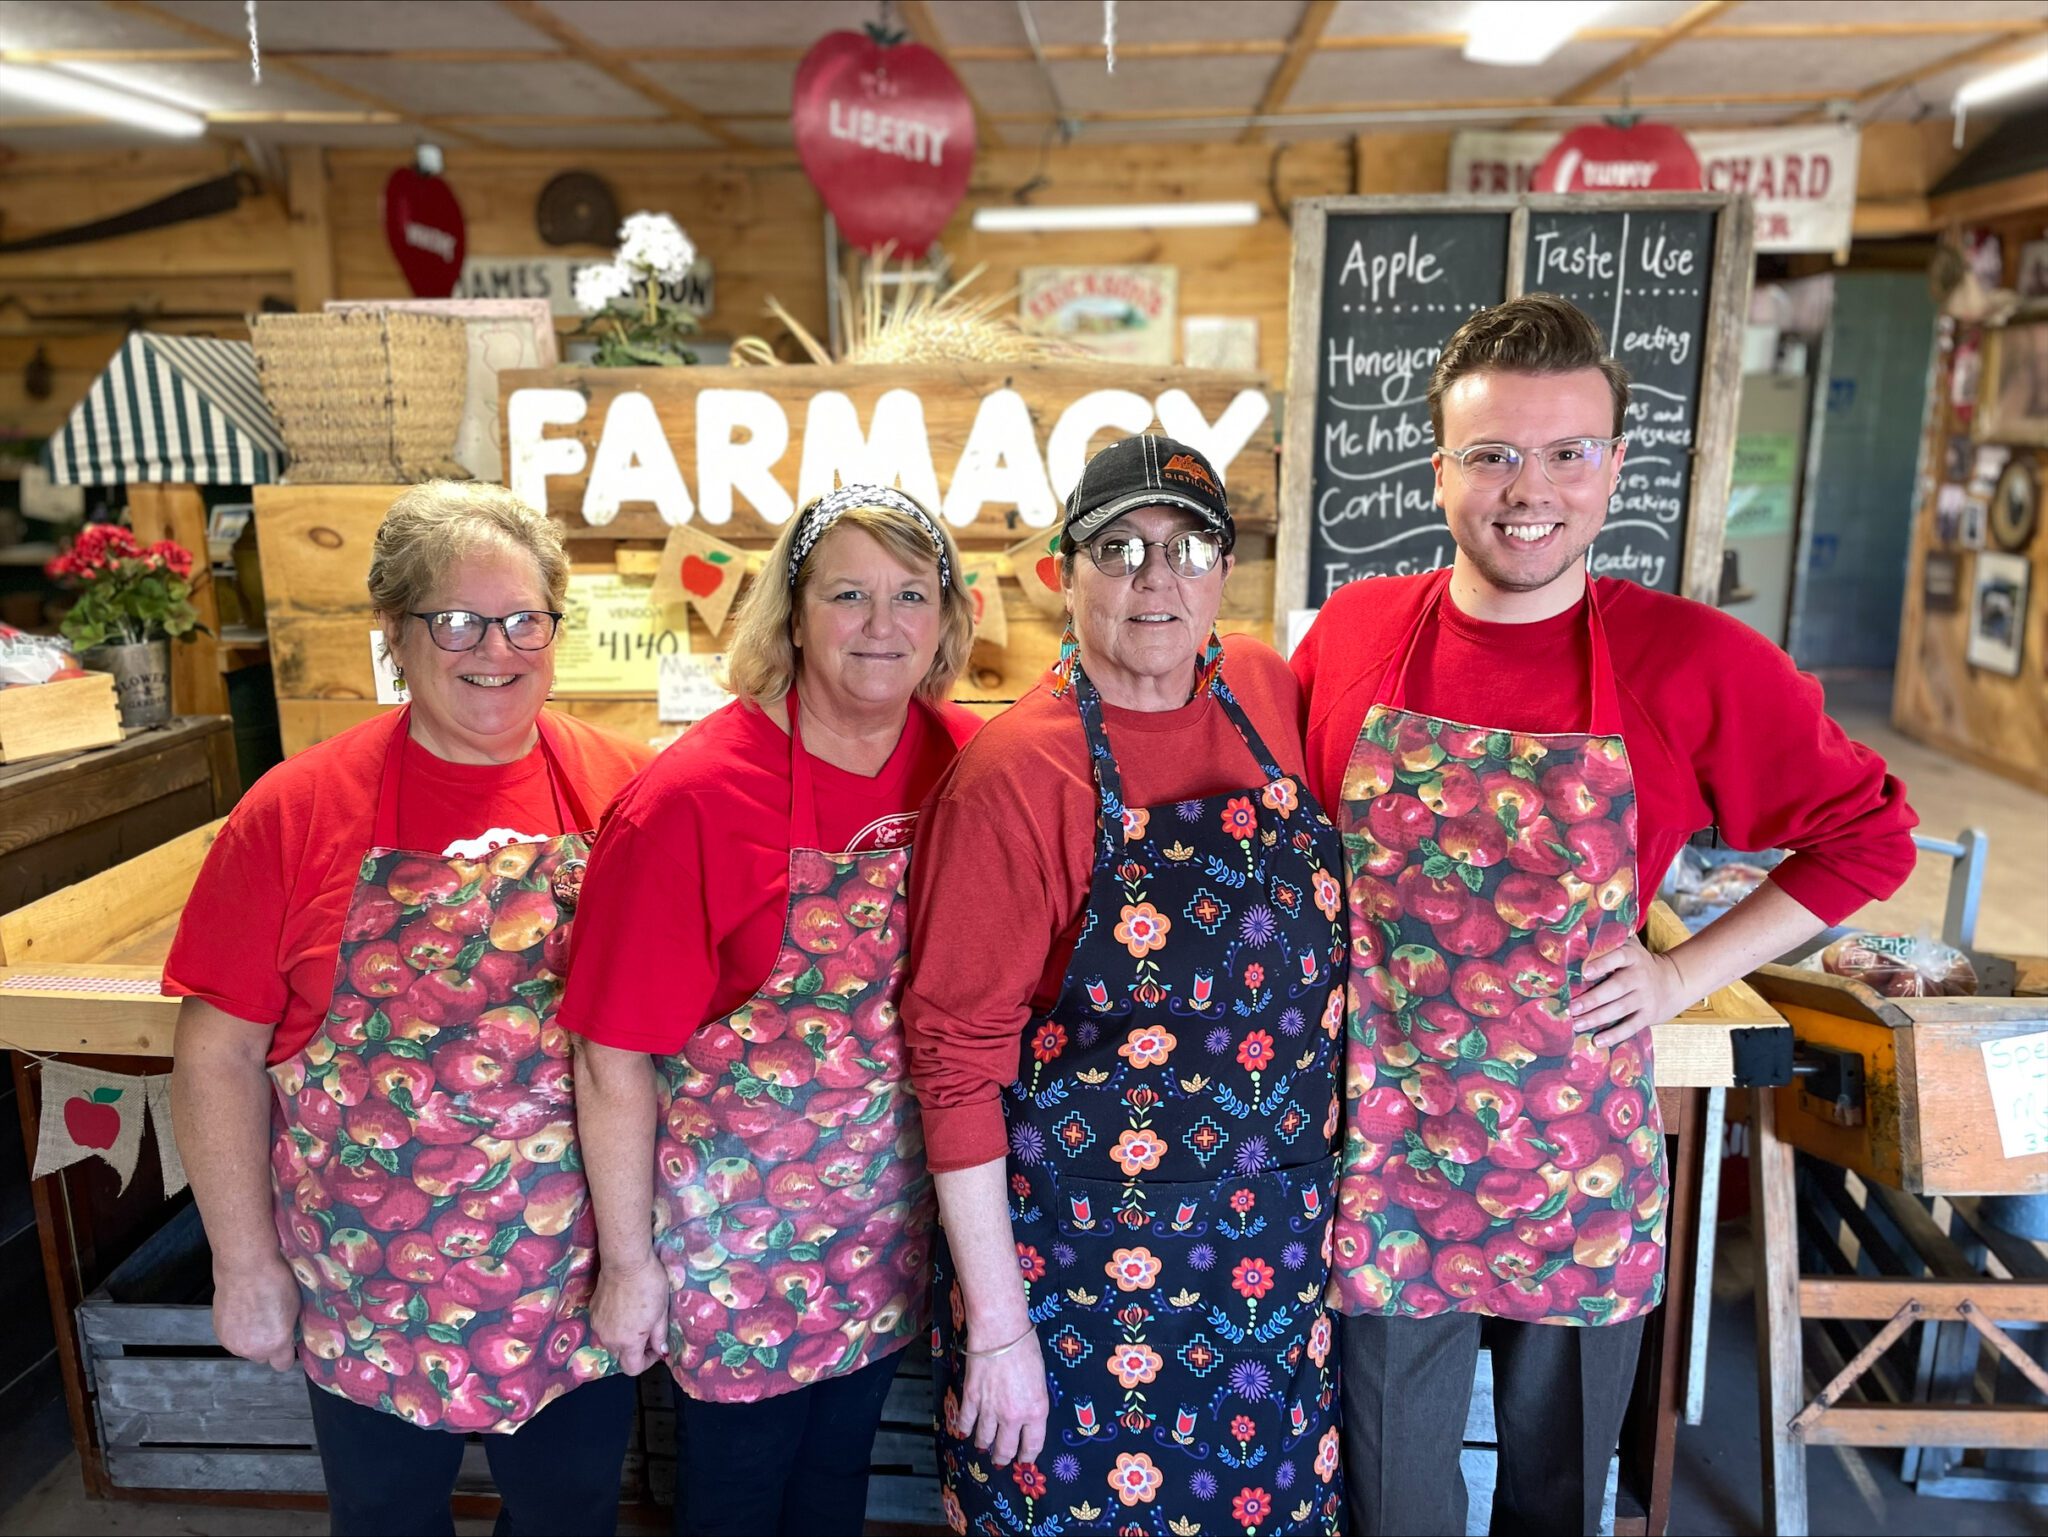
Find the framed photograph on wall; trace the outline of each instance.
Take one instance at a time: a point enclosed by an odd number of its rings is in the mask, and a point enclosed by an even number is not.
[[[1988,333],[1973,435],[1980,440],[2048,447],[2048,312],[2017,319]]]
[[[2004,552],[1979,552],[1974,561],[1966,658],[1970,665],[2008,677],[2017,677],[2020,671],[2026,631],[2030,565],[2025,557]]]

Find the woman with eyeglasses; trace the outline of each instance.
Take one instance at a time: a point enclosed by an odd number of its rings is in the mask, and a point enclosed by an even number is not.
[[[1222,484],[1200,452],[1162,436],[1118,441],[1091,460],[1066,505],[1062,574],[1070,627],[1054,675],[981,733],[933,796],[913,888],[905,1025],[942,1215],[935,1307],[937,1427],[945,1511],[957,1532],[1024,1533],[1077,1509],[1087,1530],[1335,1532],[1339,1508],[1332,1319],[1326,1312],[1346,941],[1340,840],[1305,787],[1297,692],[1285,663],[1266,645],[1214,632],[1236,534]]]
[[[213,1251],[215,1333],[234,1355],[309,1377],[309,1402],[336,1534],[452,1531],[450,1500],[468,1432],[481,1432],[505,1507],[500,1529],[574,1533],[614,1531],[634,1392],[589,1328],[595,1228],[576,1146],[568,1035],[555,1021],[585,859],[600,811],[652,755],[544,707],[569,568],[560,535],[545,517],[499,486],[437,482],[401,493],[377,531],[368,579],[371,604],[411,701],[296,755],[250,788],[211,847],[166,964],[162,990],[182,997],[172,1089],[177,1138]]]
[[[863,1530],[874,1437],[903,1352],[926,1332],[934,1203],[917,1106],[908,1088],[898,1010],[908,932],[906,870],[925,859],[919,806],[981,720],[947,701],[972,644],[972,609],[951,535],[929,510],[894,488],[853,483],[813,501],[788,523],[747,594],[726,649],[726,682],[738,698],[691,729],[613,806],[593,860],[564,1022],[578,1038],[579,1120],[597,1214],[601,1266],[592,1322],[629,1371],[663,1358],[677,1386],[677,1533],[855,1537]]]

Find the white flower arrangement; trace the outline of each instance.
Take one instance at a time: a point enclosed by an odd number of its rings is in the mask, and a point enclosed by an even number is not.
[[[696,330],[695,318],[663,300],[662,284],[681,282],[696,259],[696,248],[682,229],[668,214],[640,211],[625,219],[618,232],[619,243],[612,262],[580,269],[574,278],[573,295],[577,308],[591,318],[584,330],[600,339],[594,362],[600,366],[663,366],[696,362],[683,340]]]

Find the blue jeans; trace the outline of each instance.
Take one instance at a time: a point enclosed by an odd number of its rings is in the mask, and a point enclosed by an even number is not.
[[[503,1502],[494,1530],[496,1537],[611,1537],[617,1525],[623,1459],[635,1408],[634,1379],[619,1374],[580,1386],[549,1404],[515,1434],[491,1434],[481,1438]],[[356,1403],[308,1383],[314,1427],[329,1497],[332,1537],[451,1537],[454,1530],[450,1501],[468,1438],[462,1434],[416,1426],[398,1416]]]
[[[874,1439],[888,1391],[903,1357],[900,1351],[852,1373],[752,1403],[708,1403],[677,1391],[677,1491],[674,1532],[681,1537],[859,1537],[863,1530]]]

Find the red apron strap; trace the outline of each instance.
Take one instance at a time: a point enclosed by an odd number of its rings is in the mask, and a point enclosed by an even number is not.
[[[1385,704],[1392,708],[1406,709],[1406,678],[1415,648],[1424,627],[1433,617],[1450,581],[1451,567],[1434,574],[1427,594],[1416,618],[1390,658],[1374,693],[1372,702]]]
[[[788,720],[791,757],[790,781],[791,785],[791,848],[796,849],[819,849],[820,844],[809,760],[801,741],[797,690],[793,682],[785,697]]]
[[[409,738],[410,704],[405,704],[397,713],[381,770],[376,814],[374,819],[371,844],[373,848],[394,849],[398,847],[398,803],[399,781],[402,773],[404,745]]]
[[[544,710],[537,720],[537,735],[549,776],[551,790],[560,822],[559,829],[564,834],[590,832],[596,827],[596,821],[581,799],[573,779],[564,768],[553,740],[554,735],[560,728],[554,725]]]
[[[1595,579],[1588,575],[1586,600],[1588,620],[1592,715],[1588,734],[1599,736],[1620,735],[1622,728],[1617,677],[1612,662],[1603,619],[1601,615]]]

